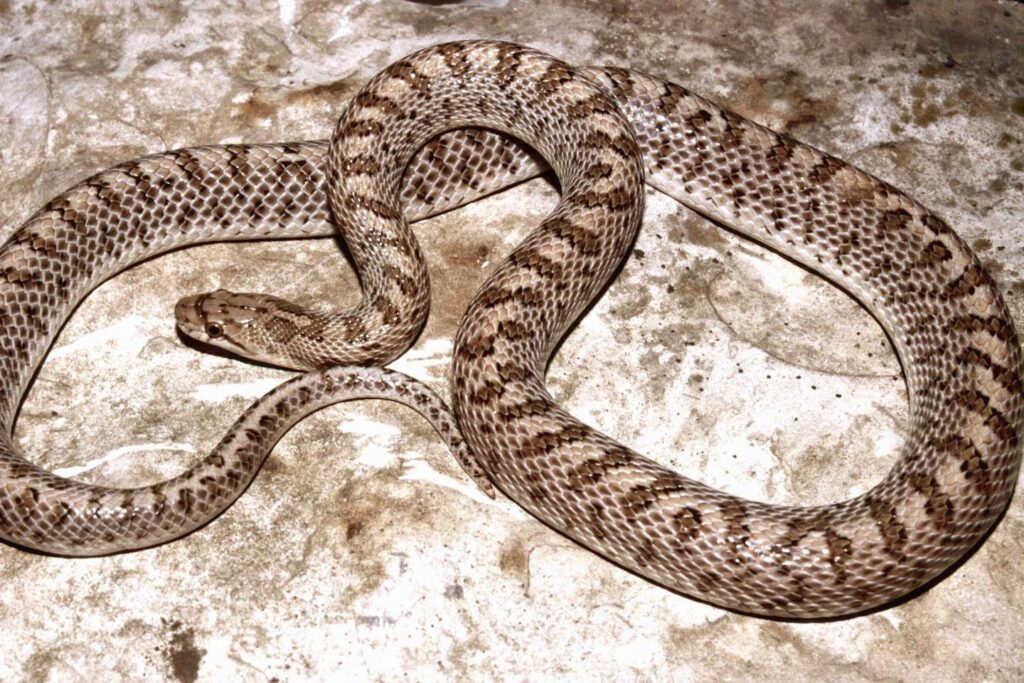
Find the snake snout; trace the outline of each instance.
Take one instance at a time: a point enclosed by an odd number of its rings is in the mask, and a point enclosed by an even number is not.
[[[202,326],[203,320],[200,312],[201,308],[202,295],[193,295],[183,297],[176,303],[174,312],[177,325],[185,330],[189,328],[195,329]]]

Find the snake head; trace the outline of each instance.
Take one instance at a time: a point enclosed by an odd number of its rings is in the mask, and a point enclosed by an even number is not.
[[[311,368],[290,352],[301,333],[304,321],[315,315],[288,301],[260,293],[237,293],[221,289],[213,292],[183,297],[175,306],[176,324],[183,334],[200,342],[211,345],[248,359],[281,367],[307,369]]]

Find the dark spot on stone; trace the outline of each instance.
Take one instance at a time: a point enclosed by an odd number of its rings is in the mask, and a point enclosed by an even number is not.
[[[526,574],[529,568],[529,552],[528,548],[524,547],[521,542],[517,542],[502,551],[499,557],[499,567],[503,573],[520,576]]]
[[[176,620],[170,623],[164,622],[171,634],[170,641],[164,649],[164,654],[170,666],[175,679],[184,683],[193,683],[198,680],[198,673],[201,662],[206,653],[205,649],[195,647],[195,630],[183,628],[181,621]]]

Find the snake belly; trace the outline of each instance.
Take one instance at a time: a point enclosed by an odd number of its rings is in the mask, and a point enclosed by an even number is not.
[[[401,59],[373,79],[345,108],[330,148],[323,143],[192,148],[131,162],[77,184],[27,221],[0,251],[0,421],[0,536],[15,543],[63,554],[95,554],[151,545],[179,536],[216,515],[238,495],[258,469],[266,449],[219,450],[178,478],[139,489],[107,489],[62,479],[30,464],[11,439],[14,415],[33,374],[69,313],[91,289],[120,270],[162,251],[205,241],[319,234],[328,229],[328,198],[361,274],[365,302],[333,319],[329,359],[338,354],[338,336],[361,347],[355,363],[384,363],[403,351],[421,326],[430,296],[421,254],[403,218],[462,203],[541,169],[521,148],[481,131],[430,138],[458,126],[486,126],[526,139],[551,164],[562,184],[563,200],[553,214],[507,258],[474,297],[456,339],[452,368],[453,402],[459,425],[476,461],[499,488],[542,521],[605,557],[670,588],[731,609],[775,616],[820,617],[858,613],[890,601],[932,580],[977,543],[1005,508],[1017,477],[1022,414],[1019,343],[996,285],[967,246],[946,224],[897,190],[839,160],[742,118],[668,82],[617,68],[576,69],[522,46],[485,40],[435,46]],[[912,413],[908,441],[886,478],[861,496],[838,504],[812,507],[779,506],[739,499],[668,470],[572,418],[555,403],[544,386],[544,369],[553,347],[626,255],[640,216],[639,177],[686,205],[838,282],[870,310],[892,339],[906,374]],[[463,168],[453,181],[437,170]]]

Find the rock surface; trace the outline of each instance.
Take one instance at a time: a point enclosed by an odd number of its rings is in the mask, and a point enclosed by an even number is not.
[[[91,560],[49,558],[0,545],[1,680],[655,680],[1020,680],[1024,675],[1024,567],[1024,506],[1019,495],[988,540],[955,573],[914,599],[864,617],[828,623],[785,623],[733,614],[666,591],[601,560],[538,523],[505,498],[490,501],[477,492],[427,425],[411,411],[381,402],[334,406],[303,422],[281,442],[247,493],[217,521],[184,539],[147,551]],[[761,122],[826,149],[901,187],[943,216],[973,245],[1003,287],[1015,319],[1024,320],[1024,3],[906,0],[800,3],[636,2],[479,0],[403,2],[283,0],[254,3],[0,2],[0,223],[4,238],[51,196],[95,171],[146,153],[196,144],[326,138],[340,105],[372,74],[406,52],[444,40],[485,36],[525,42],[575,63],[619,64],[670,78]],[[906,433],[905,391],[896,357],[875,321],[837,288],[651,191],[642,235],[621,275],[563,346],[549,373],[552,392],[580,417],[642,452],[729,492],[779,503],[825,503],[858,494],[885,474]],[[150,483],[175,474],[205,453],[249,402],[289,374],[195,351],[176,338],[171,311],[179,295],[224,286],[340,306],[357,300],[356,280],[332,240],[203,246],[156,259],[105,283],[81,306],[55,345],[22,410],[16,436],[41,465],[88,480],[122,486]],[[435,282],[431,320],[416,346],[397,365],[446,392],[451,340],[470,297],[489,271],[555,205],[555,190],[541,179],[418,226]]]

